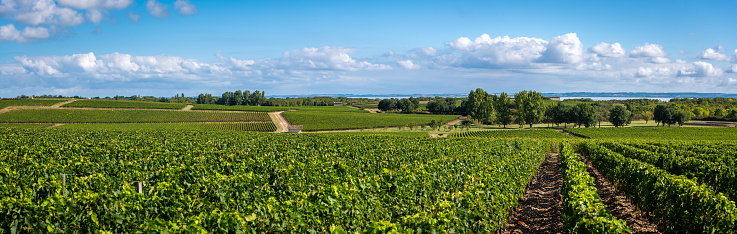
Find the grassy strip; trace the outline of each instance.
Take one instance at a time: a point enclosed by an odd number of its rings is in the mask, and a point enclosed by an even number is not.
[[[389,136],[402,137],[425,138],[429,137],[427,132],[397,132],[367,131],[364,132],[332,132],[310,133],[308,132],[304,134],[321,134],[335,136]]]
[[[9,106],[51,106],[57,103],[59,103],[67,100],[69,99],[21,99],[17,100],[0,100],[0,109],[2,109]]]
[[[564,212],[563,210],[564,228],[570,233],[627,233],[632,232],[627,226],[625,221],[617,219],[607,210],[607,206],[602,203],[600,198],[594,185],[594,178],[590,176],[586,169],[586,165],[577,156],[568,142],[560,142],[560,153],[562,161],[562,165],[563,183],[561,189],[563,200]]]
[[[267,112],[273,112],[294,110],[307,111],[313,111],[336,112],[357,112],[368,113],[366,111],[344,106],[301,106],[293,107],[271,106],[228,106],[212,104],[197,104],[191,109],[196,110],[217,110],[240,111]]]
[[[0,122],[7,123],[146,123],[179,122],[272,122],[267,113],[259,112],[207,112],[144,110],[95,110],[73,109],[29,109],[27,110],[13,110],[6,113],[0,114]]]
[[[445,122],[458,118],[460,116],[450,115],[434,115],[412,114],[380,114],[347,112],[322,112],[300,111],[294,112],[283,112],[284,116],[294,125],[303,125],[305,131],[326,130],[359,129],[366,129],[384,127],[397,127],[411,125],[417,126],[424,125],[428,125],[433,120],[439,120]]]
[[[529,129],[527,130],[499,130],[477,131],[472,131],[451,133],[450,137],[471,137],[494,138],[548,138],[552,139],[565,138],[572,138],[572,137],[554,130],[546,129]]]
[[[276,125],[272,122],[249,122],[245,123],[141,123],[107,124],[67,124],[56,127],[53,129],[76,129],[99,130],[215,130],[238,131],[272,132],[276,131]]]
[[[594,139],[640,139],[663,140],[732,140],[737,139],[737,128],[704,128],[682,127],[631,127],[629,128],[565,128],[564,131]]]
[[[592,142],[586,141],[577,144],[577,151],[585,155],[607,178],[615,183],[619,189],[624,191],[635,200],[640,208],[649,213],[665,232],[681,233],[735,233],[737,229],[737,209],[734,203],[722,194],[718,194],[705,185],[701,185],[683,176],[675,176],[650,164],[622,156]]]
[[[696,158],[682,157],[678,157],[656,153],[622,144],[610,142],[602,142],[601,144],[609,149],[626,157],[634,159],[647,163],[676,175],[683,175],[696,181],[713,187],[716,192],[721,192],[733,200],[737,199],[737,189],[734,188],[737,184],[737,169],[732,167]]]
[[[49,126],[51,125],[47,124],[0,124],[0,128],[12,128],[31,129],[41,128]]]
[[[188,104],[184,103],[177,103],[155,102],[134,101],[120,100],[103,100],[90,99],[86,100],[80,100],[70,103],[64,105],[61,107],[78,107],[101,108],[114,108],[137,109],[180,109],[184,108]]]

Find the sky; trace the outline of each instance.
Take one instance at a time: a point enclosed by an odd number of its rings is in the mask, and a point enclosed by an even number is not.
[[[112,96],[117,95],[172,96],[183,93],[187,96],[238,90],[263,90],[268,95],[466,93],[479,87],[493,93],[533,90],[544,92],[708,92],[737,93],[737,20],[734,16],[737,1],[430,1],[319,1],[298,1],[98,0],[0,0],[0,97],[14,97],[19,95]]]

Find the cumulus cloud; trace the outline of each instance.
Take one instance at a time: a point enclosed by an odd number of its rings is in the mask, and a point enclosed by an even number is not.
[[[420,68],[420,66],[415,64],[410,60],[398,60],[397,63],[402,67],[405,69],[410,70],[415,70]]]
[[[672,76],[673,74],[672,70],[670,68],[666,67],[650,68],[652,67],[639,67],[639,68],[636,74],[637,77],[648,77],[657,76],[661,77],[666,76]]]
[[[713,64],[705,62],[698,61],[693,63],[693,68],[688,68],[684,67],[679,70],[678,76],[699,77],[719,76],[723,74],[723,70],[717,67],[714,67]]]
[[[737,64],[732,64],[731,68],[731,72],[733,73],[737,73]]]
[[[132,4],[132,1],[128,0],[57,0],[59,5],[79,9],[122,9],[126,8]]]
[[[216,56],[218,58],[225,64],[229,67],[234,69],[243,70],[250,70],[255,63],[255,61],[253,60],[239,60],[232,57],[227,57],[222,56],[220,51],[217,51]]]
[[[657,44],[653,44],[645,43],[645,44],[641,46],[637,46],[630,52],[630,56],[633,57],[667,57],[669,54],[664,51],[662,46]]]
[[[325,46],[320,48],[306,48],[284,52],[280,60],[280,64],[286,67],[313,70],[342,70],[346,71],[367,70],[387,70],[391,69],[391,66],[380,64],[373,64],[366,61],[356,61],[347,54],[351,49],[339,47],[329,47]]]
[[[424,47],[426,48],[421,48],[420,52],[424,55],[427,56],[435,56],[437,54],[437,50],[435,48],[431,47]]]
[[[50,34],[47,28],[39,27],[33,27],[27,26],[21,31],[17,30],[13,24],[8,24],[0,27],[0,42],[5,41],[9,41],[21,43],[25,43],[29,42],[34,39],[38,39],[49,38]]]
[[[582,44],[578,38],[576,33],[570,33],[555,37],[549,40],[547,47],[543,55],[542,61],[548,62],[559,63],[568,63],[572,64],[581,62],[583,59],[583,49]]]
[[[158,18],[164,18],[169,16],[170,14],[168,10],[167,11],[167,6],[161,3],[156,0],[148,0],[146,4],[147,11],[152,15]]]
[[[598,56],[609,57],[622,57],[626,55],[626,50],[622,47],[620,43],[614,43],[612,44],[604,42],[601,42],[588,49],[589,52],[597,54]]]
[[[129,12],[128,15],[128,17],[132,22],[137,23],[140,17],[141,16],[132,12]]]
[[[487,34],[483,34],[472,41],[466,37],[462,37],[447,43],[454,51],[462,54],[463,62],[470,66],[507,65],[528,65],[540,58],[547,47],[548,42],[542,39],[523,37],[511,38],[507,36],[492,38]]]
[[[178,0],[174,2],[175,9],[177,9],[180,15],[192,15],[197,13],[198,12],[194,4],[190,4],[188,0]]]
[[[699,58],[704,59],[710,60],[725,61],[729,61],[730,59],[727,55],[719,53],[719,51],[711,48],[709,48],[705,50],[699,55]]]

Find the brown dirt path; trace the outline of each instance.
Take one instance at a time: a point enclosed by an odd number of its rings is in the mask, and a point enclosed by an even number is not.
[[[180,110],[185,111],[189,111],[195,106],[191,105],[188,105],[184,107]]]
[[[282,113],[283,112],[269,112],[268,114],[277,127],[277,129],[275,132],[279,133],[282,132],[287,132],[288,130],[288,126],[291,126],[290,122],[286,119]]]
[[[44,128],[50,128],[57,127],[65,124],[56,123],[58,124],[55,124],[43,127]]]
[[[79,99],[72,99],[67,101],[66,101],[55,104],[50,107],[52,108],[59,108],[64,105],[77,101]]]
[[[650,223],[642,213],[630,200],[623,192],[617,191],[615,186],[596,169],[593,166],[591,162],[582,157],[581,157],[586,166],[589,173],[595,180],[595,185],[598,194],[601,198],[603,203],[607,206],[609,211],[617,218],[625,221],[632,230],[632,233],[661,233],[654,224]]]
[[[467,118],[467,116],[462,116],[458,118],[450,121],[444,124],[443,126],[452,126],[456,124],[460,124],[461,122]]]
[[[564,233],[562,222],[562,199],[560,191],[563,179],[561,172],[561,160],[559,154],[552,153],[548,155],[545,160],[538,169],[538,174],[533,177],[528,184],[525,194],[518,206],[513,209],[504,229],[501,233]]]

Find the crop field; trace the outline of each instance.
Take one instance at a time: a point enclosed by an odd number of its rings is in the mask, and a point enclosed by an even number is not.
[[[451,133],[450,137],[471,137],[494,138],[544,138],[548,139],[565,138],[572,138],[572,137],[561,133],[554,130],[545,129],[535,130],[498,130],[476,131],[457,132]]]
[[[57,103],[59,103],[68,100],[66,99],[23,99],[19,100],[0,100],[0,109],[2,109],[9,106],[51,106]]]
[[[608,141],[601,142],[583,141],[577,144],[577,151],[593,162],[594,166],[611,181],[616,181],[617,187],[628,194],[643,212],[649,213],[651,217],[665,233],[734,233],[737,229],[737,209],[734,202],[735,168],[719,164],[711,161],[694,158],[685,158],[655,153]]]
[[[496,140],[476,138],[442,139],[344,135],[239,133],[180,131],[104,131],[49,129],[0,129],[0,229],[22,232],[227,232],[265,233],[270,232],[383,232],[387,230],[406,232],[420,229],[429,232],[492,233],[503,228],[509,210],[517,204],[531,176],[535,174],[549,146],[548,142],[532,140]]]
[[[273,112],[293,110],[308,111],[314,111],[337,112],[356,112],[367,113],[367,111],[357,109],[344,106],[304,106],[292,107],[270,106],[229,106],[210,104],[195,104],[192,110],[215,110],[238,111],[267,112]]]
[[[48,124],[0,124],[0,128],[18,128],[25,129],[42,128],[47,126],[51,126]]]
[[[0,115],[0,122],[5,123],[150,123],[173,122],[270,122],[271,120],[267,113],[259,112],[230,112],[208,111],[171,111],[149,110],[95,110],[73,109],[29,109],[27,110],[13,110]]]
[[[184,108],[188,104],[184,103],[177,103],[155,102],[134,101],[116,100],[103,100],[90,99],[86,100],[80,100],[70,103],[64,105],[61,107],[77,107],[100,108],[114,108],[137,109],[180,109]]]
[[[565,128],[563,130],[582,137],[597,139],[649,139],[658,140],[662,139],[673,140],[737,140],[737,128],[699,128],[691,127],[687,128],[681,127],[631,127],[629,128]]]
[[[65,124],[54,128],[57,129],[78,129],[101,130],[217,130],[240,131],[271,132],[277,131],[276,125],[272,122],[245,122],[243,123],[132,123],[110,124]]]
[[[297,111],[293,112],[284,112],[283,115],[294,125],[303,125],[305,131],[326,130],[357,129],[364,129],[386,127],[395,127],[411,125],[417,126],[422,125],[428,125],[433,120],[439,120],[445,122],[458,118],[460,116],[452,115],[431,115],[409,114],[380,114],[348,112],[324,112]]]
[[[341,136],[384,136],[403,137],[424,138],[428,138],[428,133],[420,131],[397,131],[393,132],[387,131],[353,131],[351,132],[320,132],[314,133],[306,132],[303,134],[316,134],[320,135]]]

